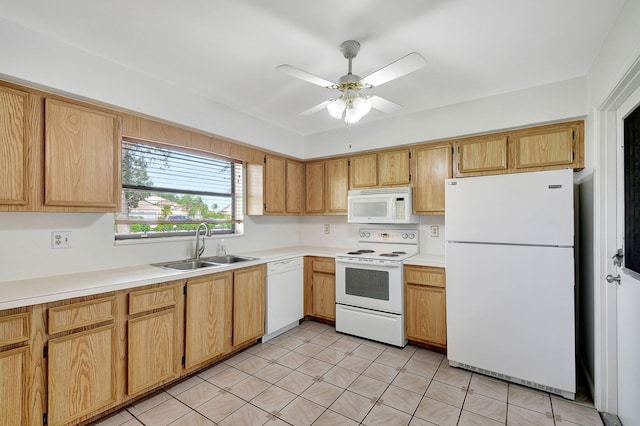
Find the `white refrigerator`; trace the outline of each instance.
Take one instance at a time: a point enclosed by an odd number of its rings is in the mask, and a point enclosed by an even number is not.
[[[575,399],[574,246],[574,207],[573,173],[571,169],[561,170],[451,179],[445,182],[446,207],[445,213],[446,267],[447,353],[449,364]]]

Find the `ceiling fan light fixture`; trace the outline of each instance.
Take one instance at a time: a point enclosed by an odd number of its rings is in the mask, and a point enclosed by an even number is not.
[[[337,119],[341,119],[344,111],[346,107],[345,101],[341,97],[339,98],[330,100],[327,105],[327,109],[329,113],[333,118]]]
[[[353,108],[357,110],[362,117],[363,117],[369,113],[372,107],[372,105],[371,101],[367,98],[360,95],[358,95],[358,97],[353,100]]]

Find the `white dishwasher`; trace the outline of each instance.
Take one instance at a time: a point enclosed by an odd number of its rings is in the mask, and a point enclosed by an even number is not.
[[[267,341],[292,328],[299,324],[299,320],[303,318],[303,257],[296,257],[288,259],[267,263],[266,289],[265,332],[262,341]]]

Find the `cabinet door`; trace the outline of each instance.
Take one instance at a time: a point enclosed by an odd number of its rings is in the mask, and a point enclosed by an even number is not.
[[[280,214],[285,213],[286,181],[286,161],[284,158],[268,155],[266,155],[264,172],[265,176],[264,182],[265,206],[265,213],[276,213]]]
[[[120,129],[118,116],[46,98],[45,111],[45,204],[57,206],[72,206],[105,207],[105,211],[114,211],[119,197],[120,177]]]
[[[233,347],[261,337],[264,333],[264,289],[265,285],[264,274],[264,265],[242,269],[234,271],[233,295]]]
[[[116,330],[115,325],[109,325],[50,340],[48,346],[48,424],[53,426],[67,424],[74,420],[115,402],[116,398]]]
[[[427,145],[415,148],[413,157],[414,171],[413,207],[415,213],[444,213],[445,207],[445,200],[444,196],[445,184],[445,179],[452,177],[452,164],[451,145],[437,146],[431,146]]]
[[[176,308],[128,320],[128,393],[131,395],[154,386],[164,381],[178,377],[179,373],[176,363],[177,351],[175,334],[177,325]]]
[[[27,425],[29,417],[29,405],[27,401],[28,365],[29,355],[29,351],[27,347],[23,347],[3,352],[0,352],[0,425]]]
[[[304,164],[300,162],[291,160],[286,160],[286,213],[300,214],[303,212],[304,186],[305,179],[304,172]]]
[[[381,186],[408,185],[410,182],[410,160],[409,149],[403,149],[401,150],[382,152],[378,154],[378,173]]]
[[[571,167],[574,161],[575,135],[575,130],[573,126],[560,127],[521,132],[515,134],[513,138],[514,156],[514,166],[516,169],[539,168],[550,166],[563,166]]]
[[[348,158],[340,158],[326,161],[326,202],[326,213],[347,213],[347,198],[349,186],[348,176],[349,174]]]
[[[306,213],[324,213],[325,210],[324,191],[325,161],[316,161],[316,162],[305,163],[305,183],[306,187],[305,202],[305,209]]]
[[[313,315],[333,320],[335,320],[335,276],[314,272],[312,275],[312,311]]]
[[[506,173],[507,170],[508,142],[507,136],[503,136],[476,138],[458,142],[457,146],[458,164],[457,176],[491,174],[486,172],[499,173]]]
[[[30,176],[28,170],[27,157],[29,153],[28,138],[28,93],[0,86],[0,204],[7,204],[26,205],[27,201]]]
[[[232,304],[233,292],[232,273],[228,272],[189,280],[187,284],[186,307],[185,356],[185,368],[190,368],[223,354],[231,349],[232,323]]]
[[[351,188],[359,188],[376,187],[378,183],[377,176],[377,154],[373,153],[374,154],[369,154],[354,156],[350,157],[350,164]]]
[[[406,300],[405,325],[406,336],[408,339],[415,340],[440,346],[446,346],[446,306],[445,289],[415,284],[409,284],[405,288],[406,292],[405,296]]]

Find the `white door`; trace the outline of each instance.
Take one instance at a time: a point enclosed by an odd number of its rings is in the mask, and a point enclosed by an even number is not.
[[[618,149],[617,210],[617,247],[623,248],[620,264],[616,269],[619,280],[617,287],[617,355],[618,397],[618,416],[624,426],[640,425],[640,242],[640,159],[640,88],[636,90],[617,110],[618,132]]]

